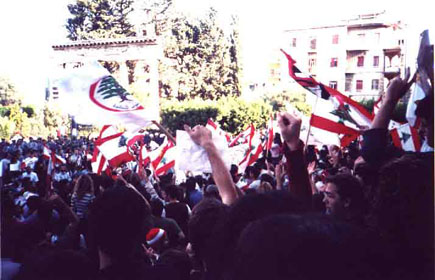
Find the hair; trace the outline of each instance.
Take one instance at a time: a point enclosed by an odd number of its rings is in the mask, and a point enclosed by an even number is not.
[[[151,211],[152,215],[156,217],[161,217],[164,207],[164,206],[161,200],[156,198],[150,201]]]
[[[163,265],[171,267],[178,276],[178,279],[185,280],[190,280],[190,274],[192,266],[190,259],[186,252],[180,250],[174,249],[170,249],[162,253],[157,262],[157,265]]]
[[[284,191],[273,191],[263,194],[253,194],[243,196],[232,205],[227,213],[216,226],[211,238],[210,249],[213,253],[207,256],[206,263],[210,273],[218,275],[234,264],[233,253],[240,234],[247,225],[251,222],[271,215],[283,213],[303,213],[309,210],[310,205],[307,205],[289,193]]]
[[[191,177],[187,178],[187,179],[185,183],[186,190],[189,192],[195,190],[196,184],[196,179],[194,177]]]
[[[71,250],[64,250],[48,247],[50,248],[40,248],[27,258],[22,265],[18,274],[14,279],[21,280],[68,280],[95,279],[97,275],[97,270],[90,260],[83,254],[79,252]]]
[[[164,188],[164,190],[168,196],[169,198],[174,199],[179,199],[180,190],[177,186],[173,185],[169,185]]]
[[[201,200],[192,210],[192,214],[188,222],[188,229],[189,239],[191,243],[196,256],[200,259],[204,259],[209,253],[209,246],[210,238],[212,234],[217,223],[227,211],[228,207],[219,201],[215,199],[206,199]]]
[[[362,186],[360,182],[357,178],[352,175],[345,173],[340,173],[326,178],[326,183],[331,183],[335,185],[338,193],[342,199],[350,199],[349,213],[351,214],[352,218],[361,218],[366,210],[366,204],[365,197]]]
[[[89,232],[98,248],[115,260],[120,260],[132,257],[135,250],[140,246],[143,236],[151,229],[147,227],[146,221],[150,216],[150,210],[144,199],[134,190],[128,187],[120,186],[108,189],[103,193],[90,205],[89,214]]]
[[[92,178],[88,175],[81,175],[78,179],[74,187],[74,193],[77,195],[78,199],[84,198],[83,197],[86,193],[94,194],[94,186]]]
[[[273,190],[273,188],[271,184],[269,182],[265,181],[263,182],[261,182],[258,188],[257,192],[260,193],[265,193]]]
[[[222,201],[222,199],[220,195],[219,191],[216,185],[212,184],[211,185],[207,185],[204,189],[204,198],[212,198],[217,200]]]
[[[266,182],[270,184],[272,188],[276,185],[276,183],[274,177],[266,173],[264,175],[263,173],[260,177],[261,182]]]
[[[379,191],[373,207],[374,217],[379,230],[389,243],[396,247],[398,254],[397,258],[402,260],[408,266],[414,266],[412,273],[419,274],[429,270],[433,273],[434,255],[434,229],[433,225],[434,221],[434,213],[433,209],[434,205],[434,162],[433,153],[424,153],[420,154],[407,154],[399,158],[391,160],[381,167],[378,187]]]
[[[424,118],[428,121],[433,124],[434,118],[434,94],[430,93],[419,102],[418,101],[417,107],[415,111],[416,116]]]
[[[227,279],[287,279],[312,280],[324,278],[326,274],[328,279],[379,279],[378,275],[372,264],[376,264],[375,254],[370,251],[373,244],[368,242],[370,240],[359,230],[351,226],[323,216],[274,215],[254,221],[245,227],[241,233],[237,243],[234,255],[234,263]]]

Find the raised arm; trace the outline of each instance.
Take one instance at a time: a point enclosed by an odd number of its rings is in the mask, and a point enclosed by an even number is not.
[[[405,79],[403,80],[399,77],[394,78],[388,86],[384,102],[375,117],[371,126],[371,129],[387,129],[393,113],[394,109],[401,97],[403,97],[409,89],[413,82],[414,78],[409,82],[408,81],[410,76],[408,70]]]
[[[212,172],[213,178],[218,188],[220,195],[222,198],[223,203],[229,205],[236,201],[237,197],[236,187],[235,186],[229,171],[225,165],[224,162],[212,140],[212,136],[211,132],[203,126],[197,125],[192,130],[189,126],[185,125],[184,127],[186,131],[194,142],[204,148],[207,154],[212,168]]]
[[[362,150],[361,150],[364,160],[368,163],[374,166],[378,166],[384,162],[387,156],[388,136],[388,127],[395,108],[399,100],[408,90],[413,82],[415,77],[408,83],[409,75],[409,71],[403,81],[400,77],[394,78],[388,86],[384,101],[373,121],[370,129],[364,132],[363,137]]]
[[[286,157],[286,170],[290,181],[289,188],[290,192],[300,199],[310,203],[312,194],[311,187],[303,152],[304,147],[303,142],[299,139],[301,123],[301,119],[294,115],[287,113],[281,113],[278,118],[278,125],[280,128],[284,141],[284,153]]]

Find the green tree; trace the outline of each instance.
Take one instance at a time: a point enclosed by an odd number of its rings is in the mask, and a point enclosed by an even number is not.
[[[20,104],[22,99],[22,95],[17,89],[14,84],[9,78],[2,76],[0,76],[0,104],[4,106],[17,103]]]
[[[128,16],[133,10],[132,5],[134,0],[77,0],[75,4],[69,4],[68,9],[72,17],[67,20],[66,28],[68,32],[68,38],[72,40],[80,40],[104,38],[117,38],[121,37],[134,36],[135,34],[133,25],[128,20]]]
[[[165,29],[157,25],[158,32],[163,32],[164,44],[164,57],[159,66],[162,79],[160,83],[160,91],[163,96],[174,97],[178,100],[183,100],[187,98],[218,99],[224,96],[240,96],[239,75],[240,71],[237,46],[238,36],[237,32],[226,34],[216,21],[217,11],[211,8],[204,17],[194,18],[174,12],[168,12]]]
[[[70,121],[67,115],[63,114],[60,108],[53,104],[46,103],[42,111],[42,118],[44,125],[48,130],[49,135],[50,134],[55,135],[57,129],[64,125],[69,126],[70,126]]]
[[[278,112],[287,110],[286,104],[290,104],[306,116],[309,116],[311,113],[311,106],[306,103],[306,93],[296,90],[292,90],[290,91],[283,90],[285,91],[272,92],[268,93],[264,99],[272,106],[273,110]]]

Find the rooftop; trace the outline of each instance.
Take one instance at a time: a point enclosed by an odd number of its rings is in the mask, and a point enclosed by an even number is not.
[[[103,39],[93,40],[89,40],[71,41],[58,45],[54,45],[51,47],[55,50],[76,47],[81,47],[104,46],[116,45],[135,44],[139,44],[156,45],[156,39],[152,39],[148,37],[130,37],[128,38]]]

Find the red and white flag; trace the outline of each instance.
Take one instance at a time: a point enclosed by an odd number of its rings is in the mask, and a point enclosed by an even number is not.
[[[117,167],[124,163],[135,160],[134,156],[129,153],[128,148],[126,142],[127,138],[123,134],[122,132],[116,132],[116,129],[113,128],[113,126],[105,126],[100,134],[101,138],[97,139],[95,143],[96,148],[98,148],[99,152],[104,156],[108,163],[112,167]]]
[[[250,126],[250,132],[248,142],[248,147],[246,153],[244,157],[239,163],[239,172],[243,173],[247,167],[255,163],[259,158],[263,151],[263,145],[262,145],[260,137],[258,133],[257,134],[255,128],[252,123]]]
[[[229,144],[231,141],[231,135],[228,133],[222,130],[212,119],[208,119],[206,126],[206,128],[207,128],[212,131],[216,131],[219,135],[221,135],[225,136],[226,139]]]
[[[129,130],[137,130],[150,124],[152,120],[158,119],[158,106],[152,106],[144,107],[115,80],[105,68],[96,61],[91,63],[85,63],[82,67],[71,69],[67,69],[60,72],[59,75],[51,80],[52,84],[58,87],[59,93],[59,103],[65,111],[74,117],[76,122],[82,124],[102,125],[111,124],[121,124]]]
[[[419,137],[417,129],[416,130],[413,126],[412,128],[409,123],[402,125],[390,131],[391,136],[393,141],[393,144],[397,147],[404,150],[405,151],[415,152],[419,152],[421,148],[421,144],[420,137]]]
[[[409,124],[413,127],[418,128],[420,124],[420,119],[416,116],[415,111],[417,107],[418,102],[422,100],[426,96],[425,93],[418,83],[416,83],[408,101],[408,103],[406,113],[406,118]]]
[[[100,151],[96,145],[94,148],[93,156],[91,160],[92,171],[97,174],[101,176],[102,172],[106,170],[108,166],[108,163],[106,159],[102,153]]]
[[[44,145],[43,157],[46,158],[47,158],[47,154],[48,156],[49,162],[48,163],[47,174],[51,174],[54,169],[55,166],[57,165],[66,164],[66,160],[62,157],[61,156],[56,154],[55,152],[50,150],[49,148]]]
[[[340,141],[342,146],[348,145],[360,135],[359,129],[370,127],[373,117],[362,105],[334,89],[316,81],[312,76],[303,73],[295,66],[296,62],[291,56],[282,50],[288,61],[289,71],[290,77],[303,87],[315,95],[319,97],[319,101],[324,100],[329,101],[334,107],[327,115],[319,116],[316,109],[321,106],[316,106],[315,110],[312,114],[310,124],[315,127],[335,133],[340,134]]]
[[[140,158],[141,158],[145,167],[150,161],[150,167],[154,172],[155,176],[165,175],[169,170],[175,166],[175,161],[176,157],[175,152],[175,146],[173,142],[169,141],[165,138],[164,142],[155,150],[148,152],[143,146]]]
[[[253,125],[251,124],[243,131],[239,134],[233,139],[231,141],[229,145],[229,147],[232,147],[239,144],[245,144],[249,142],[253,138],[255,133],[255,129]]]

